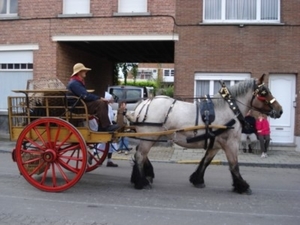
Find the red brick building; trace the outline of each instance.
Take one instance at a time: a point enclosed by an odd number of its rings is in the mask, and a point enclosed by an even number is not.
[[[268,74],[266,80],[272,91],[284,108],[283,118],[276,120],[270,120],[271,124],[273,142],[292,145],[300,142],[299,106],[300,102],[297,96],[300,90],[298,75],[300,67],[300,12],[299,14],[300,2],[296,0],[283,1],[279,0],[234,1],[230,0],[113,0],[50,0],[46,1],[24,0],[3,0],[4,4],[0,5],[0,67],[1,89],[5,94],[0,100],[0,113],[5,114],[6,106],[6,96],[12,94],[9,90],[26,88],[25,79],[56,76],[66,84],[75,63],[82,62],[93,70],[88,74],[87,85],[99,94],[103,94],[107,86],[112,84],[113,67],[116,62],[161,63],[174,63],[175,96],[201,96],[205,90],[211,94],[217,91],[216,83],[220,78],[231,84],[237,81],[251,77],[257,77],[264,73]]]
[[[266,80],[273,94],[283,106],[284,113],[279,120],[270,119],[272,142],[289,144],[294,143],[299,144],[300,128],[299,99],[297,95],[300,90],[300,83],[298,76],[300,69],[300,18],[299,14],[300,2],[295,0],[287,1],[270,1],[264,0],[250,1],[204,0],[202,1],[176,1],[176,31],[180,39],[175,44],[175,93],[182,96],[199,95],[203,94],[204,87],[208,87],[211,94],[218,90],[212,90],[216,81],[221,78],[232,83],[245,77],[257,77],[264,73],[268,75]]]

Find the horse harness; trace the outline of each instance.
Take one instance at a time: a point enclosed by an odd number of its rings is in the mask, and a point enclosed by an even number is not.
[[[244,117],[241,112],[236,102],[236,101],[232,96],[230,92],[224,82],[220,81],[221,86],[221,90],[220,88],[219,92],[221,96],[228,104],[230,108],[233,112],[242,125],[243,126],[245,126],[246,123]]]
[[[204,145],[204,149],[207,149],[207,143],[209,139],[210,141],[209,149],[210,148],[212,148],[215,139],[215,135],[212,130],[212,128],[209,128],[209,125],[215,120],[215,116],[214,105],[209,95],[205,95],[205,99],[201,100],[200,103],[197,101],[196,108],[196,115],[195,126],[199,125],[198,124],[199,116],[199,112],[200,110],[201,118],[205,125],[205,135],[203,136],[204,138],[205,143]],[[198,137],[197,134],[197,130],[194,131],[194,137],[192,138]],[[192,139],[188,138],[187,140],[188,142]]]
[[[197,142],[204,140],[205,142],[204,149],[209,149],[213,147],[215,136],[220,135],[228,129],[233,129],[232,128],[236,121],[232,119],[224,125],[228,128],[226,129],[217,129],[213,131],[209,126],[215,119],[214,105],[208,94],[203,101],[197,102],[196,107],[196,113],[195,126],[199,125],[198,124],[199,118],[200,113],[203,123],[204,121],[206,133],[197,136],[197,130],[194,131],[194,137],[187,138],[187,143]],[[177,100],[175,98],[170,106],[163,122],[159,123],[155,122],[146,122],[149,107],[153,99],[147,99],[144,103],[137,116],[135,122],[131,122],[132,125],[162,126],[166,123],[167,119],[175,104]],[[242,126],[249,126],[248,122],[246,121],[239,108],[235,100],[232,96],[229,90],[226,86],[224,82],[220,81],[221,85],[219,92],[222,98],[226,101],[236,117],[238,119]],[[277,100],[274,98],[269,101],[266,100],[266,96],[269,92],[263,83],[259,85],[255,84],[255,89],[251,101],[251,108],[253,107],[252,103],[255,97],[261,101],[265,101],[271,109],[273,109],[272,104]],[[142,112],[145,106],[146,110],[143,120],[140,122],[138,121]],[[207,145],[207,141],[210,140],[208,148]],[[146,138],[142,140],[147,140]]]
[[[204,140],[205,144],[204,149],[207,149],[212,148],[216,136],[222,133],[227,129],[231,129],[235,122],[235,120],[231,120],[224,125],[228,128],[226,129],[218,129],[214,131],[208,126],[215,120],[215,115],[214,106],[211,99],[208,94],[203,101],[197,102],[196,107],[196,113],[195,126],[197,126],[199,121],[199,114],[201,114],[201,118],[205,125],[205,133],[197,136],[197,130],[194,130],[194,137],[187,138],[187,143],[197,142]],[[153,99],[147,99],[143,104],[136,118],[136,122],[131,122],[132,125],[142,126],[140,125],[153,126],[163,126],[166,122],[170,113],[172,110],[177,100],[175,98],[170,106],[165,117],[163,122],[159,123],[155,122],[146,122],[149,107]],[[141,122],[139,122],[139,119],[143,110],[146,106],[146,110],[144,116]],[[210,140],[208,148],[207,148],[207,144],[208,140]],[[147,140],[146,138],[141,140]]]
[[[233,99],[230,92],[226,86],[225,83],[220,81],[221,85],[221,89],[219,91],[220,94],[224,100],[228,103],[231,110],[233,111],[237,118],[240,122],[243,127],[248,127],[251,125],[246,121],[245,121],[244,117],[240,111],[236,103],[235,99]],[[276,100],[277,99],[273,98],[269,101],[266,100],[266,97],[269,92],[269,91],[264,85],[264,83],[257,85],[254,80],[254,86],[255,86],[250,105],[251,108],[254,108],[252,104],[255,98],[255,96],[258,100],[263,101],[271,108],[269,109],[273,109],[272,105]]]
[[[153,122],[145,122],[147,118],[148,111],[150,104],[151,103],[153,99],[147,99],[144,103],[139,112],[136,118],[136,121],[131,123],[133,125],[140,125],[157,126],[163,126],[166,122],[170,113],[174,106],[177,100],[175,98],[174,100],[170,106],[163,122],[159,123]],[[145,106],[147,107],[142,122],[139,122],[140,115],[143,110]]]

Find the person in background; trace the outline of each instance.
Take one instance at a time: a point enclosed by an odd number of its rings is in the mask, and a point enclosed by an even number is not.
[[[115,124],[114,117],[114,113],[111,105],[114,101],[114,99],[112,95],[107,92],[105,92],[104,100],[106,100],[108,105],[108,112],[109,118],[111,125],[116,125],[119,129],[119,125],[117,124]],[[118,165],[112,162],[112,155],[114,151],[117,151],[117,148],[118,144],[116,143],[111,143],[110,146],[109,151],[107,157],[107,167],[118,167]]]
[[[243,150],[243,152],[247,153],[247,145],[248,147],[248,152],[252,154],[253,144],[257,142],[256,119],[252,116],[252,112],[250,109],[245,117],[246,126],[245,124],[242,129],[241,139]],[[249,142],[251,143],[248,143]]]
[[[266,118],[266,116],[260,113],[259,112],[258,118],[256,121],[256,126],[258,139],[260,142],[261,151],[262,153],[261,158],[265,158],[268,157],[267,152],[269,146],[270,140],[270,126],[268,121]]]
[[[116,124],[115,124],[114,117],[114,113],[111,105],[114,101],[114,99],[112,95],[107,92],[105,92],[105,95],[103,100],[108,106],[108,115],[110,122],[110,124],[114,124],[120,127]],[[118,165],[112,162],[112,155],[114,151],[117,151],[117,148],[118,144],[116,143],[110,143],[109,149],[107,157],[107,167],[118,167]],[[94,155],[98,154],[97,153],[97,151],[104,151],[105,149],[106,143],[100,143],[95,146],[97,146],[95,150],[94,148]],[[91,155],[88,160],[88,162],[91,166],[93,158]]]
[[[120,127],[126,125],[124,121],[124,117],[127,111],[126,107],[126,103],[127,102],[123,101],[119,103],[119,107],[117,117],[117,122]],[[129,148],[129,141],[128,137],[121,137],[119,141],[119,146],[118,151],[119,155],[121,153],[125,153],[126,156],[132,148]]]
[[[67,94],[68,100],[68,104],[73,106],[76,102],[76,98],[69,98],[74,96],[82,98],[85,103],[87,107],[88,113],[94,115],[98,118],[99,127],[98,125],[98,131],[114,131],[118,129],[118,125],[111,123],[108,117],[108,104],[102,99],[97,95],[88,92],[85,86],[84,80],[86,77],[87,72],[92,69],[85,67],[82,63],[78,63],[73,66],[73,73],[67,87],[69,91]]]

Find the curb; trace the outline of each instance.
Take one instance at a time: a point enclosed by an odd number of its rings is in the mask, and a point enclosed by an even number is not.
[[[300,168],[300,164],[287,164],[269,163],[256,163],[238,162],[239,166],[257,167],[275,168]],[[178,160],[180,161],[176,161],[176,163],[181,164],[199,164],[200,161],[198,160]],[[211,160],[213,161],[209,164],[212,165],[222,165],[227,166],[230,164],[226,161],[218,160]]]
[[[180,160],[175,162],[179,163],[177,164],[199,164],[200,160]],[[210,164],[213,165],[223,165],[223,162],[220,160],[212,160]]]

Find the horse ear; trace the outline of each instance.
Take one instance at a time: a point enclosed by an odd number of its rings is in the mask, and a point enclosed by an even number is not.
[[[260,78],[258,80],[258,85],[265,83],[264,82],[264,78],[266,74],[262,74]]]

